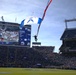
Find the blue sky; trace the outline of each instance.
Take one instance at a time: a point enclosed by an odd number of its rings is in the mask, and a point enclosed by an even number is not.
[[[53,46],[55,46],[55,52],[59,52],[59,47],[61,46],[62,42],[60,39],[60,38],[63,33],[65,29],[65,24],[64,20],[67,19],[71,19],[76,18],[76,0],[53,0],[48,9],[46,13],[46,15],[41,25],[38,37],[38,41],[42,43],[42,45]],[[21,23],[22,20],[29,16],[33,16],[42,17],[43,12],[47,4],[48,0],[0,0],[0,17],[3,16],[5,21],[8,22],[6,21],[11,22],[15,22],[15,18],[17,18],[16,22],[19,23]],[[33,24],[35,25],[32,25],[32,37],[34,34],[35,35],[36,34],[38,25],[37,24]],[[76,22],[70,22],[72,23],[68,23],[68,26],[75,26]],[[34,40],[33,36],[32,39],[32,43]],[[0,20],[1,22],[1,17]]]

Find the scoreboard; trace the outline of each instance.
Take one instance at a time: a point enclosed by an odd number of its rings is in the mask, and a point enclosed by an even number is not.
[[[25,26],[21,29],[19,28],[20,24],[17,23],[5,22],[0,21],[0,44],[4,44],[13,45],[19,45],[30,46],[31,40],[31,25],[23,25]]]
[[[31,25],[25,25],[21,30],[20,28],[19,35],[19,44],[21,45],[30,46],[31,42]]]

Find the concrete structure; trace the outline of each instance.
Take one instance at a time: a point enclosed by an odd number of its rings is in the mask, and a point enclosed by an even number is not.
[[[75,53],[76,55],[76,28],[69,28],[65,29],[65,30],[63,34],[60,39],[61,41],[62,39],[62,44],[60,48],[60,52],[65,53],[73,53],[74,54]]]

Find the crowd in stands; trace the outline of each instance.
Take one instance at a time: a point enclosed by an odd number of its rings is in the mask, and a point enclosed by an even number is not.
[[[0,67],[20,67],[31,68],[35,67],[35,68],[39,67],[48,68],[56,68],[71,69],[76,69],[76,56],[72,56],[64,55],[58,53],[54,53],[54,51],[53,53],[54,47],[49,47],[51,48],[47,47],[33,47],[31,48],[27,47],[13,46],[0,46]]]

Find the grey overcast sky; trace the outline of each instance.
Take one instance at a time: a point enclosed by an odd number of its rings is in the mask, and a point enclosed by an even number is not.
[[[37,40],[43,44],[41,45],[51,46],[55,46],[55,52],[59,52],[59,47],[60,47],[62,43],[60,39],[60,38],[63,33],[65,29],[65,24],[64,20],[67,19],[71,19],[76,18],[76,0],[53,0],[48,9],[46,13],[46,15],[41,25],[38,38],[40,40]],[[42,17],[43,12],[47,4],[48,0],[0,0],[0,17],[3,16],[5,21],[8,22],[6,21],[11,22],[15,22],[15,18],[17,18],[16,22],[19,23],[21,23],[22,20],[29,16],[33,16]],[[32,36],[35,35],[36,34],[38,25],[32,25]],[[76,22],[71,22],[67,24],[69,25],[67,26],[75,26]],[[32,41],[34,41],[34,38],[32,37]],[[1,22],[1,17],[0,20]]]

